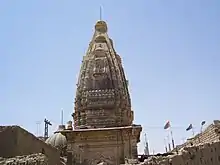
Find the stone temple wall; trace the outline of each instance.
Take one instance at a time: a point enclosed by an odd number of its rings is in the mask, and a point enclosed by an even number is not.
[[[19,156],[11,158],[4,158],[0,157],[0,165],[49,165],[48,162],[48,160],[46,156],[42,154],[33,154],[31,155]]]
[[[172,154],[174,155],[164,156],[153,156],[149,158],[139,165],[220,165],[220,142],[218,141],[219,142],[208,143],[200,145],[184,147],[176,153]]]

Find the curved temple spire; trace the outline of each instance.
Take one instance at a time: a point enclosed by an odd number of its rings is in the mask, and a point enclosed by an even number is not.
[[[107,33],[108,29],[107,25],[105,21],[99,20],[95,25],[95,31],[85,56],[84,56],[78,80],[75,102],[74,123],[75,129],[86,128],[95,128],[110,127],[125,126],[132,125],[133,119],[133,113],[131,110],[131,106],[129,93],[123,67],[120,56],[115,52],[113,45],[113,41],[109,38]]]

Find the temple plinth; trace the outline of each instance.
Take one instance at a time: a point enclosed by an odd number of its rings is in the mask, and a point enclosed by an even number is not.
[[[110,165],[116,165],[124,163],[124,158],[137,158],[137,144],[140,140],[140,135],[142,128],[140,125],[133,125],[133,112],[131,109],[131,102],[127,82],[122,64],[121,58],[116,52],[113,45],[113,41],[108,37],[107,30],[108,30],[106,22],[102,21],[98,21],[95,26],[95,31],[91,42],[85,56],[83,58],[77,85],[77,89],[75,99],[75,104],[73,116],[74,130],[67,130],[62,132],[67,138],[67,152],[72,154],[74,163],[85,164],[96,164],[100,162],[104,162]]]

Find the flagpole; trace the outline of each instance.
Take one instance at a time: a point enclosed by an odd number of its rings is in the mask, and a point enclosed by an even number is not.
[[[206,121],[202,121],[201,124],[200,130],[200,134],[202,134],[204,123],[205,125]],[[199,144],[201,141],[200,136],[198,136],[199,140]]]
[[[164,143],[165,151],[167,154],[168,151],[166,142],[166,138],[164,138]]]
[[[194,127],[192,125],[192,132],[193,138],[195,134],[194,130]]]
[[[165,130],[170,129],[171,125],[169,120],[168,120],[165,125],[164,128]],[[168,140],[168,145],[169,151],[171,151],[171,147],[170,142],[169,131],[167,136]],[[172,137],[172,135],[170,136]],[[172,138],[172,139],[173,139],[174,138]]]
[[[149,146],[146,134],[145,132],[145,150],[144,148],[145,155],[149,155]]]
[[[200,133],[201,134],[202,134],[202,130],[203,126],[201,122]],[[199,144],[201,142],[200,137],[201,136],[198,136]]]
[[[201,128],[200,132],[202,133],[203,129],[204,124],[205,126],[206,121],[202,121],[201,124]]]
[[[170,132],[172,144],[173,150],[175,147],[175,145],[173,135],[172,126],[170,124]]]
[[[168,133],[167,139],[168,137],[168,145],[169,151],[171,151],[170,138]]]
[[[173,134],[172,130],[170,130],[172,142],[172,144],[173,150],[175,148],[175,144],[173,136]]]

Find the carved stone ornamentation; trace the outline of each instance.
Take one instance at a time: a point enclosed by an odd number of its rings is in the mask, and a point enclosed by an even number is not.
[[[74,125],[75,129],[82,125],[90,125],[91,127],[98,128],[120,126],[127,126],[132,124],[131,118],[124,112],[131,111],[129,91],[128,92],[127,82],[122,64],[121,58],[114,49],[113,45],[113,41],[108,37],[107,32],[107,26],[106,22],[102,21],[98,21],[95,27],[95,33],[90,44],[86,55],[83,59],[78,81],[75,102],[75,108]],[[116,115],[118,110],[120,110],[121,115]],[[85,117],[80,113],[87,112]],[[102,109],[102,113],[96,112]],[[93,120],[95,122],[90,122]]]
[[[133,158],[137,150],[136,145],[140,139],[141,126],[137,127],[133,127],[133,112],[131,109],[131,103],[127,81],[122,64],[122,60],[113,47],[113,41],[108,37],[107,30],[108,30],[106,22],[102,21],[98,21],[95,26],[95,31],[93,37],[86,54],[83,59],[78,79],[76,92],[74,112],[72,115],[74,122],[74,130],[70,129],[62,132],[67,138],[68,145],[67,148],[68,152],[72,152],[73,156],[74,164],[88,164],[95,165],[100,164],[113,165],[118,165],[123,162],[125,156],[128,158]]]

